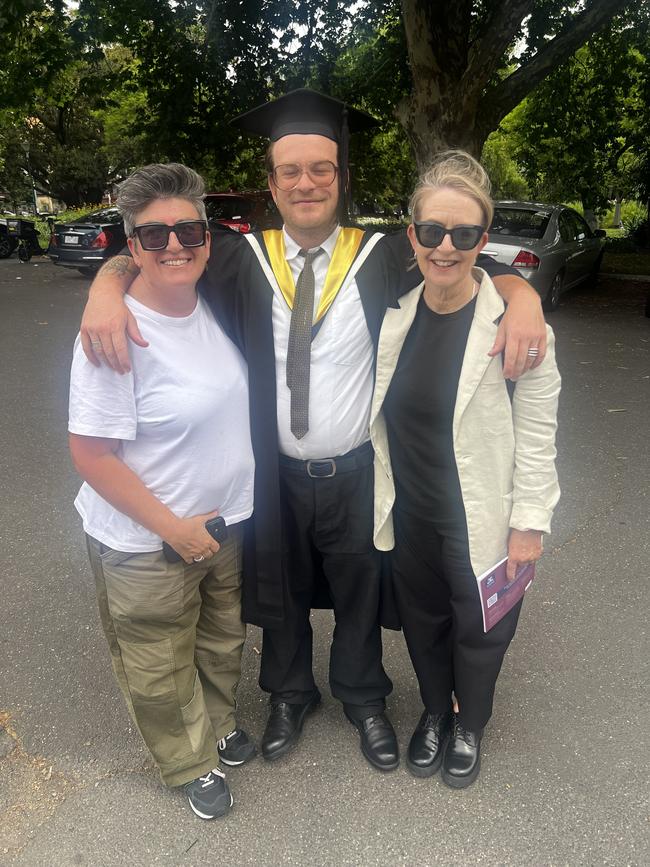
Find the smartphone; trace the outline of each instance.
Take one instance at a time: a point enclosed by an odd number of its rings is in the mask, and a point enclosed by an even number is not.
[[[205,525],[206,529],[215,541],[221,544],[227,539],[227,526],[223,517],[219,516],[207,521]],[[163,554],[167,562],[174,563],[183,560],[182,556],[177,552],[167,543],[163,541],[163,547],[162,545]]]
[[[227,526],[223,517],[218,516],[206,522],[205,527],[214,540],[221,544],[227,539]]]

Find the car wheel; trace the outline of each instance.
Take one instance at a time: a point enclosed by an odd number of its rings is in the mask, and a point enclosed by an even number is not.
[[[561,273],[557,273],[551,285],[543,302],[543,308],[547,311],[551,312],[558,308],[562,291],[563,278]]]
[[[32,256],[31,250],[26,242],[20,242],[18,248],[18,257],[21,262],[26,263],[30,261]]]
[[[15,248],[15,244],[12,239],[4,235],[0,237],[0,259],[8,258],[13,252]]]

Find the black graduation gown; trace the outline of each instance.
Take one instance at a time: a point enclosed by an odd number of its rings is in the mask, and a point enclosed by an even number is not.
[[[252,448],[255,458],[254,519],[249,524],[244,548],[242,614],[244,621],[268,628],[277,628],[283,625],[284,574],[282,566],[275,359],[272,320],[273,291],[249,242],[235,231],[213,231],[212,250],[207,270],[198,287],[226,332],[241,350],[248,364]],[[413,256],[405,231],[381,238],[355,275],[369,331],[376,348],[386,307],[396,305],[398,297],[423,280],[417,267],[407,270],[406,265]],[[382,600],[382,625],[399,629],[399,623],[391,597],[387,591]],[[498,273],[518,273],[486,256],[476,262],[493,276]],[[328,607],[327,593],[314,600],[314,607]],[[361,245],[361,251],[373,233],[366,232]],[[389,590],[388,572],[384,569],[383,584]],[[261,234],[255,234],[256,239],[265,250]]]

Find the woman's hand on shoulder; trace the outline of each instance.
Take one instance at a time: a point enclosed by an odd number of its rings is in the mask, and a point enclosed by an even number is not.
[[[495,287],[507,301],[507,308],[499,325],[495,342],[488,355],[493,357],[503,352],[504,356],[503,370],[504,378],[515,380],[528,370],[539,365],[545,357],[547,340],[546,326],[539,295],[523,279],[510,275],[493,278]],[[530,356],[529,349],[534,353]]]
[[[539,560],[543,553],[542,532],[535,530],[523,530],[511,529],[509,537],[508,548],[507,577],[509,582],[514,580],[518,567],[527,563]]]
[[[186,563],[191,564],[197,558],[207,559],[219,551],[220,545],[208,532],[205,527],[205,523],[218,515],[218,511],[186,518],[177,518],[171,530],[165,535],[164,539],[177,553],[181,555]]]
[[[89,297],[81,320],[80,333],[82,346],[88,360],[95,366],[105,364],[120,374],[126,373],[131,369],[129,357],[127,336],[140,347],[149,346],[141,334],[135,319],[124,303],[123,296],[139,271],[129,256],[116,256],[103,265],[90,288]]]

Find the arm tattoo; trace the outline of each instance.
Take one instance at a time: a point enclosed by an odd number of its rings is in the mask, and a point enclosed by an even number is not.
[[[130,257],[122,255],[117,255],[104,264],[99,271],[99,275],[104,275],[113,274],[121,276],[129,273],[133,276],[139,275],[139,269]]]

